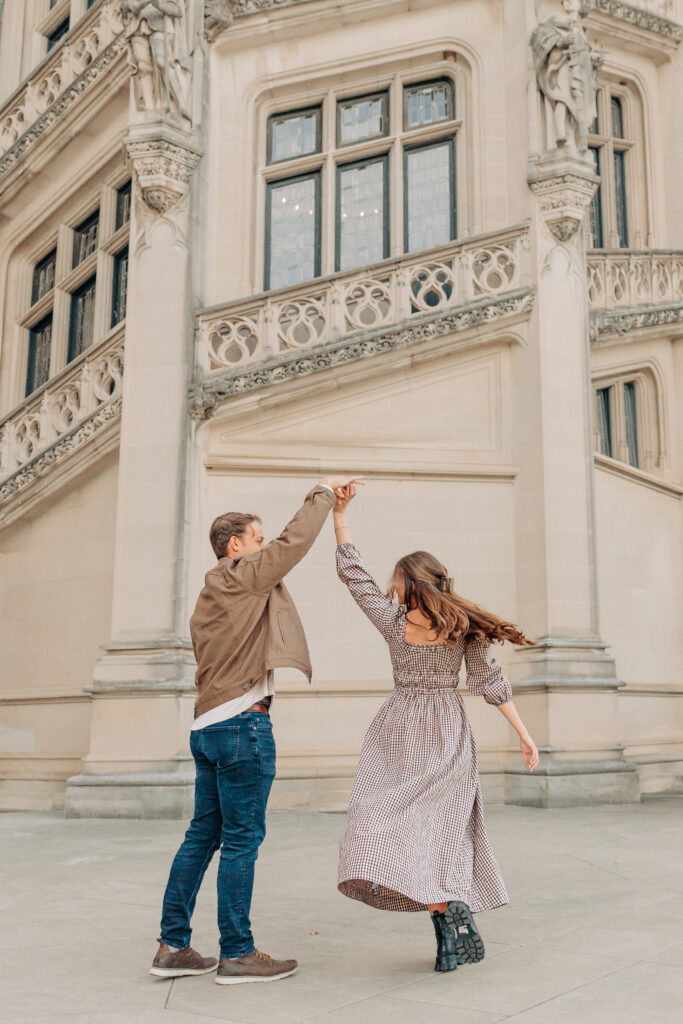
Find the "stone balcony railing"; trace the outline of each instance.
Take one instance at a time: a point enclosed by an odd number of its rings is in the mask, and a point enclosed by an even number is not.
[[[119,0],[100,0],[73,28],[63,41],[38,66],[28,79],[7,101],[0,110],[0,181],[15,165],[66,113],[78,99],[125,50]]]
[[[506,230],[451,243],[440,248],[387,260],[360,270],[342,272],[307,283],[215,307],[197,316],[199,381],[192,391],[195,417],[207,416],[218,401],[255,387],[404,346],[529,309],[533,301],[527,263],[528,225],[519,225]]]
[[[24,490],[51,468],[94,439],[120,415],[124,353],[124,331],[122,326],[97,347],[87,351],[0,421],[0,506]]]
[[[683,251],[669,250],[619,250],[594,250],[589,252],[587,263],[587,281],[593,339],[604,333],[623,334],[636,328],[683,322]]]

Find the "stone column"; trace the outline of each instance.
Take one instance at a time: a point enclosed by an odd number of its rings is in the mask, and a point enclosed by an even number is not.
[[[535,647],[519,652],[515,668],[515,699],[542,752],[540,766],[531,776],[516,758],[506,771],[505,801],[545,807],[600,802],[624,802],[639,799],[637,775],[624,759],[618,731],[617,694],[620,685],[613,660],[599,634],[594,525],[592,395],[590,375],[584,220],[597,183],[592,156],[585,146],[585,122],[592,120],[588,65],[584,59],[584,109],[577,105],[577,83],[581,70],[580,60],[571,69],[564,112],[546,108],[562,100],[554,77],[551,96],[537,96],[540,119],[540,152],[531,156],[528,179],[532,202],[531,251],[535,253],[537,297],[531,327],[531,344],[519,357],[516,396],[517,407],[519,475],[516,499],[519,619],[528,635],[539,638]],[[571,2],[565,2],[565,12],[536,29],[532,41],[538,79],[543,93],[542,42],[557,70],[563,45],[568,46],[567,60],[575,60],[582,33]]]
[[[187,484],[191,454],[186,392],[193,365],[193,299],[191,259],[200,247],[193,233],[197,186],[193,172],[203,152],[196,109],[201,109],[201,44],[194,26],[203,13],[191,2],[176,4],[177,15],[150,13],[146,26],[130,15],[126,21],[133,78],[131,126],[125,144],[134,179],[134,206],[131,231],[111,639],[102,646],[88,691],[93,697],[90,747],[82,774],[67,781],[66,816],[181,817],[191,813],[194,773],[187,741],[192,716],[194,660],[189,638],[186,593]],[[151,30],[167,40],[163,61],[141,62],[140,55]]]

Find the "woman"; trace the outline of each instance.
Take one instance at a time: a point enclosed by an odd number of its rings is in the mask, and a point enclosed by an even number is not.
[[[340,851],[339,889],[345,895],[380,909],[399,911],[429,910],[437,937],[436,971],[452,971],[460,964],[477,962],[484,957],[484,946],[472,914],[508,903],[507,893],[485,832],[475,743],[461,697],[456,691],[461,663],[464,656],[469,690],[497,707],[519,735],[524,762],[531,772],[538,763],[538,751],[512,703],[510,685],[490,653],[490,642],[508,640],[518,645],[531,644],[517,628],[454,593],[445,568],[430,553],[419,551],[400,559],[394,570],[387,597],[381,593],[352,542],[344,513],[355,489],[349,487],[334,508],[338,574],[360,607],[388,643],[396,688],[372,722],[365,738]]]

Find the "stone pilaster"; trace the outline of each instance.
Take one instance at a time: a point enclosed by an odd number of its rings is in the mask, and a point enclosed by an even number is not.
[[[92,697],[91,742],[82,773],[67,782],[66,815],[78,817],[184,817],[192,811],[194,773],[188,742],[194,699],[194,659],[189,637],[186,592],[188,480],[191,452],[186,396],[193,358],[193,321],[192,258],[200,249],[193,235],[198,186],[194,170],[202,155],[202,135],[191,111],[199,109],[196,76],[201,74],[202,7],[189,0],[182,19],[168,28],[165,61],[148,74],[144,62],[138,64],[130,127],[125,143],[134,183],[126,325],[126,369],[123,390],[112,625],[109,641],[103,644],[88,691]],[[127,22],[129,35],[142,31],[133,18]],[[176,76],[168,83],[163,76],[171,72]]]
[[[528,635],[537,638],[536,646],[519,651],[513,671],[515,700],[541,751],[540,765],[532,775],[520,764],[517,755],[506,768],[505,802],[547,807],[609,802],[627,802],[639,799],[637,775],[624,759],[618,731],[617,696],[620,686],[613,660],[600,636],[594,522],[592,406],[584,220],[598,181],[590,153],[572,143],[569,131],[567,144],[555,145],[530,162],[528,180],[531,193],[531,248],[537,292],[529,346],[519,354],[516,396],[519,464],[516,504],[519,619]],[[585,111],[576,110],[577,124],[588,119]]]

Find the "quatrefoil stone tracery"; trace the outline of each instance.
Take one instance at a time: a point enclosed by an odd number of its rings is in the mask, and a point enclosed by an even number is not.
[[[308,297],[298,300],[293,300],[283,303],[280,309],[278,319],[278,334],[280,342],[283,348],[307,348],[324,340],[327,330],[327,318],[323,302],[315,298]]]
[[[242,317],[222,321],[211,331],[209,339],[210,351],[210,360],[214,367],[235,367],[247,362],[251,359],[256,349],[258,341],[258,329],[255,321],[250,318]]]
[[[372,279],[355,282],[347,288],[344,299],[347,325],[360,329],[369,329],[385,323],[389,320],[392,310],[391,292],[389,282]]]

